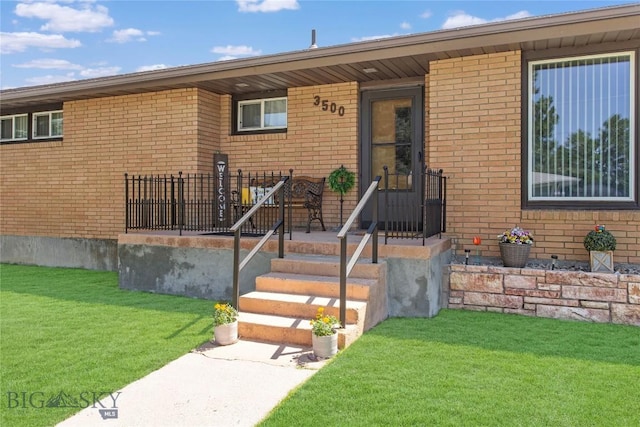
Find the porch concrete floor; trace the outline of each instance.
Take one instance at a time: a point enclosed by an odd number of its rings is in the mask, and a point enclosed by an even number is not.
[[[118,235],[118,243],[129,244],[140,244],[202,248],[232,248],[234,237],[220,234],[206,234],[183,231],[182,235],[175,231],[152,230],[154,231],[137,231]],[[418,259],[426,259],[445,251],[451,247],[451,240],[443,235],[441,239],[437,236],[428,237],[423,245],[422,238],[410,239],[402,238],[388,238],[386,245],[384,233],[380,231],[378,239],[379,258],[392,257]],[[296,252],[296,248],[309,244],[325,245],[327,251],[331,252],[335,255],[339,255],[340,241],[337,236],[338,231],[312,231],[308,233],[302,230],[294,230],[290,238],[288,233],[284,235],[285,252]],[[362,240],[364,233],[359,230],[347,234],[348,252],[350,255]],[[242,236],[241,243],[243,249],[251,249],[262,237],[249,236]],[[278,236],[272,236],[262,250],[273,252],[277,252]],[[363,253],[362,257],[371,257],[371,250],[372,242],[370,241]]]

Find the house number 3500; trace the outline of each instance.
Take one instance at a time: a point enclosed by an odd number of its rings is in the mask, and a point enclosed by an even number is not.
[[[323,111],[330,111],[332,114],[337,112],[339,116],[344,116],[345,110],[344,106],[337,106],[336,103],[329,101],[325,99],[322,99],[318,96],[314,96],[314,106],[320,106]]]

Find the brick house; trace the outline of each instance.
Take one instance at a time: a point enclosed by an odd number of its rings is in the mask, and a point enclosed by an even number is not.
[[[227,153],[232,169],[285,171],[292,168],[301,175],[326,176],[341,164],[356,172],[359,188],[364,189],[384,164],[416,174],[425,164],[443,170],[448,179],[446,234],[464,244],[481,235],[483,255],[498,255],[496,235],[516,224],[533,231],[537,240],[530,256],[585,261],[588,257],[581,240],[595,224],[604,224],[617,238],[616,262],[640,263],[640,151],[638,121],[640,34],[640,4],[621,6],[503,22],[258,57],[1,91],[2,140],[0,145],[2,261],[117,269],[117,238],[124,231],[123,174],[207,173],[213,171],[213,154]],[[337,226],[339,207],[337,196],[325,191],[325,222]],[[359,193],[347,193],[344,207],[348,211],[356,205]]]

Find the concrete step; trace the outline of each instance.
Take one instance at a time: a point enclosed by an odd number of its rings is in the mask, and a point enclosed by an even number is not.
[[[339,277],[339,273],[340,260],[338,256],[320,255],[287,254],[284,258],[274,258],[271,262],[271,271],[276,272],[300,274],[317,275]],[[359,278],[378,279],[385,270],[384,261],[380,260],[375,264],[371,263],[371,259],[363,259],[358,261],[348,277]]]
[[[241,296],[239,302],[240,310],[246,312],[304,318],[310,320],[315,318],[319,307],[325,307],[325,314],[334,316],[339,319],[340,302],[337,298],[287,293],[254,291]],[[346,300],[346,322],[349,324],[358,324],[361,329],[365,318],[367,304],[362,301],[354,301]]]
[[[312,346],[311,327],[309,319],[260,314],[243,312],[241,311],[238,318],[239,321],[238,326],[239,337],[244,340],[292,344],[310,347]],[[354,342],[359,336],[357,325],[347,325],[346,328],[338,330],[338,347],[342,349]]]
[[[272,272],[256,277],[256,290],[264,292],[278,292],[294,294],[321,296],[335,298],[340,298],[340,282],[338,277]],[[353,278],[349,277],[347,280],[347,299],[365,301],[369,300],[370,290],[377,285],[378,281],[371,279]]]

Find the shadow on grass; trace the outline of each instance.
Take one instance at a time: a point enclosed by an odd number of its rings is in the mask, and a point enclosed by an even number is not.
[[[168,312],[197,314],[201,317],[210,315],[213,302],[208,300],[169,295],[157,294],[139,291],[122,290],[118,286],[118,276],[116,272],[86,270],[81,269],[0,264],[0,291],[5,292],[10,292],[84,303],[120,306],[146,310],[154,310]]]
[[[392,340],[415,340],[422,343],[431,342],[482,348],[488,350],[535,354],[539,356],[559,357],[640,366],[640,328],[635,326],[591,323],[585,322],[530,317],[508,314],[444,309],[435,318],[391,318],[380,324],[365,334],[360,340],[385,340],[385,345],[393,345]]]

